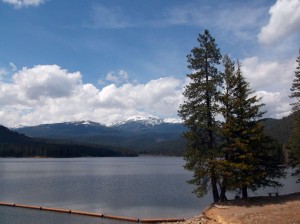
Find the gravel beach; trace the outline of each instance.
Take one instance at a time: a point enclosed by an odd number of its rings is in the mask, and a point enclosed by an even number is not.
[[[241,199],[229,201],[223,203],[213,204],[202,212],[200,215],[181,223],[182,224],[300,224],[300,193],[293,193],[293,194],[268,197],[256,197],[250,198],[246,200]]]

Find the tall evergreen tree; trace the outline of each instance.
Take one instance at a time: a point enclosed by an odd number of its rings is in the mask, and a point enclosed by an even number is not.
[[[216,66],[220,63],[221,57],[220,50],[207,29],[203,34],[200,34],[198,38],[199,46],[192,49],[191,53],[187,56],[189,65],[187,66],[193,72],[187,75],[191,81],[185,88],[184,94],[186,101],[180,107],[179,113],[189,130],[183,134],[187,141],[187,145],[184,157],[186,161],[185,168],[194,172],[193,179],[189,182],[196,185],[195,193],[199,196],[202,196],[208,191],[209,181],[212,189],[214,203],[219,201],[219,194],[217,186],[219,179],[215,164],[219,153],[216,140],[216,133],[218,129],[218,123],[216,117],[219,109],[218,100],[219,92],[218,88],[221,84],[222,79],[221,75]]]
[[[283,174],[278,167],[278,163],[274,159],[270,146],[273,147],[270,140],[264,135],[263,126],[259,121],[264,113],[260,110],[263,104],[259,104],[259,99],[254,95],[242,74],[241,67],[238,61],[237,65],[237,69],[233,74],[234,66],[230,59],[225,56],[225,80],[224,91],[221,97],[222,109],[221,109],[224,120],[221,130],[225,140],[223,145],[224,159],[220,159],[219,162],[222,166],[220,168],[223,178],[223,182],[222,186],[230,190],[241,189],[243,198],[248,196],[247,188],[254,190],[262,186],[276,186],[280,184],[273,180],[274,177],[279,177]]]
[[[299,51],[299,55],[296,60],[297,64],[297,67],[295,73],[295,77],[292,84],[290,99],[291,97],[294,101],[295,102],[291,103],[292,109],[292,117],[293,121],[292,132],[289,138],[288,147],[289,151],[290,151],[289,155],[290,163],[293,167],[298,167],[298,168],[295,173],[296,175],[300,175],[300,48]],[[300,182],[300,179],[297,180]]]
[[[230,147],[233,149],[230,160],[236,165],[236,169],[234,169],[235,181],[237,185],[241,188],[243,197],[247,197],[247,187],[255,182],[253,180],[255,165],[255,156],[251,147],[252,141],[258,141],[262,140],[263,132],[262,127],[257,121],[262,117],[263,113],[259,111],[262,105],[258,104],[259,101],[256,96],[249,97],[254,92],[250,90],[249,85],[246,81],[242,74],[241,67],[238,61],[236,75],[237,82],[234,90],[234,108],[233,112],[235,116],[232,129],[232,136],[233,142]]]
[[[235,65],[228,55],[225,55],[223,58],[224,71],[223,76],[223,80],[224,80],[222,88],[222,92],[219,98],[221,105],[220,112],[224,119],[221,126],[220,133],[223,138],[223,144],[221,144],[222,152],[223,156],[219,158],[218,163],[218,171],[219,169],[221,174],[220,187],[220,201],[226,200],[226,193],[227,189],[231,189],[230,185],[230,181],[234,177],[232,171],[235,167],[230,161],[230,156],[231,152],[230,145],[232,142],[232,135],[231,130],[234,125],[235,120],[234,113],[234,104],[235,98],[234,93],[234,89],[237,83],[237,80],[235,74]]]

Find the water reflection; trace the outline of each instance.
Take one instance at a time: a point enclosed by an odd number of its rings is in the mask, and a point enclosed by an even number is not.
[[[193,187],[185,182],[190,178],[191,174],[183,169],[184,162],[182,158],[158,157],[139,157],[137,158],[87,158],[65,159],[0,159],[0,201],[28,204],[42,206],[56,207],[109,214],[142,218],[151,217],[191,217],[197,214],[211,202],[212,198],[208,195],[201,199],[196,198],[192,193]],[[282,181],[285,185],[280,194],[290,193],[298,191],[299,185],[295,184],[296,178],[290,176]],[[13,214],[10,209],[0,207],[1,222]],[[35,217],[38,213],[21,210],[15,217]],[[258,195],[266,195],[271,189],[262,189],[254,194]],[[72,223],[73,216],[67,216],[68,222],[62,221],[51,223]],[[46,219],[57,219],[52,217]],[[94,218],[91,223],[95,222]]]

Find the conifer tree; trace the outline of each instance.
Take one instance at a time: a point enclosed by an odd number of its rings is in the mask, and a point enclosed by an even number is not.
[[[263,113],[259,111],[262,105],[258,105],[258,100],[256,96],[249,97],[254,92],[250,90],[249,85],[246,81],[242,74],[241,67],[238,61],[236,75],[236,86],[234,87],[233,94],[235,99],[233,106],[233,113],[235,118],[232,124],[231,137],[233,142],[230,146],[233,152],[230,155],[230,161],[234,163],[236,167],[233,171],[235,178],[235,184],[241,188],[243,198],[246,198],[248,196],[247,191],[248,186],[253,183],[252,177],[253,178],[255,166],[255,160],[253,151],[251,147],[252,141],[254,140],[258,141],[262,140],[263,130],[261,125],[257,121],[262,117]]]
[[[291,103],[292,109],[292,117],[293,121],[292,132],[289,138],[288,147],[289,151],[290,151],[289,155],[290,163],[293,167],[298,167],[298,168],[295,173],[296,175],[300,175],[300,48],[299,51],[299,55],[296,60],[297,64],[297,67],[295,73],[295,77],[292,84],[290,99],[291,97],[294,101],[295,102]],[[300,179],[297,180],[300,182]]]
[[[219,194],[217,186],[219,179],[215,164],[219,153],[216,140],[216,133],[219,127],[216,118],[219,109],[218,100],[219,92],[218,88],[221,84],[222,79],[221,75],[216,66],[220,63],[221,57],[220,50],[207,29],[203,34],[200,34],[198,38],[199,46],[192,49],[191,54],[187,55],[188,67],[193,72],[187,75],[190,79],[190,83],[186,86],[183,94],[187,99],[180,107],[179,113],[188,129],[189,130],[183,134],[187,141],[187,144],[184,157],[186,161],[185,168],[194,172],[193,179],[189,182],[196,185],[195,193],[199,196],[203,196],[208,190],[209,182],[212,189],[214,203],[219,201]]]
[[[232,142],[232,128],[234,125],[235,120],[234,117],[234,104],[235,98],[234,93],[234,89],[237,83],[237,80],[235,74],[235,65],[228,55],[223,56],[223,63],[224,67],[222,92],[219,98],[221,105],[220,112],[224,119],[221,126],[220,133],[223,138],[222,151],[223,157],[220,157],[218,164],[218,171],[219,169],[221,174],[220,187],[220,201],[226,200],[226,192],[228,189],[232,189],[230,182],[234,177],[232,172],[231,172],[234,168],[234,164],[230,162],[230,156],[231,152],[230,149],[230,145]]]
[[[224,118],[224,122],[221,129],[225,142],[223,146],[223,150],[225,155],[223,160],[219,161],[222,166],[219,168],[223,176],[223,180],[230,180],[221,185],[230,190],[241,189],[243,198],[248,196],[247,188],[254,190],[262,186],[277,186],[280,184],[272,179],[275,177],[280,177],[282,173],[278,166],[277,162],[271,152],[273,146],[270,139],[264,135],[263,126],[259,121],[264,113],[260,110],[263,105],[259,103],[260,99],[255,96],[249,87],[249,84],[243,76],[239,62],[237,64],[237,71],[233,74],[234,67],[232,62],[225,56],[225,90],[220,98],[222,105],[221,111]]]

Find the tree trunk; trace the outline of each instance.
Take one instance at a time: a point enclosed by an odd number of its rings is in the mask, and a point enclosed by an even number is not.
[[[217,182],[216,177],[213,169],[212,173],[211,178],[212,191],[213,195],[213,199],[215,203],[219,202],[220,200],[219,191],[218,193]]]
[[[243,186],[242,189],[242,198],[247,198],[248,196],[247,190],[247,186]]]
[[[226,193],[226,180],[223,180],[222,183],[220,195],[220,202],[226,201],[227,200]]]

